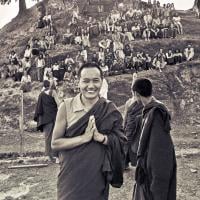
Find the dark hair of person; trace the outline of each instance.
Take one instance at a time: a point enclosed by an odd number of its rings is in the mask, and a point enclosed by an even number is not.
[[[43,83],[44,88],[46,89],[50,87],[50,81],[46,80],[44,80]]]
[[[102,70],[98,64],[96,63],[86,63],[82,65],[79,69],[77,74],[79,78],[80,78],[82,70],[84,69],[91,68],[97,68],[100,72],[100,76],[102,80],[103,78],[103,74]]]
[[[137,78],[132,87],[132,91],[134,92],[138,92],[137,93],[144,97],[150,97],[152,94],[152,84],[150,80],[145,78],[139,78],[138,80]]]

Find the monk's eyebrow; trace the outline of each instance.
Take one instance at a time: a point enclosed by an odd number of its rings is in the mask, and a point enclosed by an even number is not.
[[[99,78],[90,78],[92,79],[87,78],[83,78],[84,81],[96,80],[94,81],[101,79]]]

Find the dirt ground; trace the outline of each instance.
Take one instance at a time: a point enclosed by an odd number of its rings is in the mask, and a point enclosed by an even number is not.
[[[46,167],[41,168],[21,169],[8,169],[8,167],[12,166],[12,163],[5,163],[9,160],[0,159],[0,200],[18,200],[22,199],[35,200],[56,200],[56,187],[57,175],[59,171],[59,164],[50,164]],[[198,150],[200,142],[199,138],[200,134],[198,126],[186,126],[175,124],[171,134],[174,141],[177,155],[178,171],[177,175],[178,179],[177,192],[177,200],[200,200],[200,162]],[[124,173],[124,184],[121,189],[111,188],[110,193],[110,200],[131,200],[134,181],[134,168],[132,168]],[[6,130],[0,132],[0,152],[19,152],[19,136],[17,131],[4,131]],[[24,152],[44,152],[44,136],[40,133],[31,133],[25,132],[25,141]],[[17,164],[23,164],[20,160]],[[41,163],[41,161],[37,161],[36,163]]]
[[[56,185],[57,175],[60,167],[56,164],[51,164],[47,167],[42,168],[22,169],[8,169],[9,164],[4,164],[0,166],[0,186],[1,190],[0,195],[0,200],[21,200],[25,199],[32,200],[56,200]],[[199,160],[197,156],[193,156],[188,158],[178,158],[178,183],[177,194],[178,200],[200,200],[200,192],[199,188],[200,184],[200,174],[199,172],[200,168],[200,164]],[[133,189],[134,169],[129,169],[131,170],[125,172],[124,177],[124,184],[121,189],[111,188],[110,193],[110,200],[131,200],[132,192]]]

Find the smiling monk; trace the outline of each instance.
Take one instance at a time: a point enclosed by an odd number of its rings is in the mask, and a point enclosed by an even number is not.
[[[123,145],[126,139],[123,133],[122,122],[122,116],[113,103],[99,96],[99,92],[102,86],[103,74],[100,67],[93,63],[88,63],[81,66],[78,73],[80,93],[73,98],[66,99],[60,106],[58,112],[52,139],[52,148],[59,152],[60,165],[60,172],[58,176],[58,183],[57,187],[58,191],[58,200],[108,200],[109,184],[115,187],[120,187],[123,182],[123,172],[122,174],[124,158]]]

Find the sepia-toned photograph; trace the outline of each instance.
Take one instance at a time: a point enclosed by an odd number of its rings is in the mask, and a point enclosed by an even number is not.
[[[200,200],[200,0],[0,0],[0,200]]]

